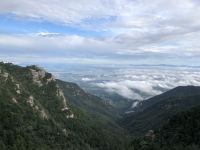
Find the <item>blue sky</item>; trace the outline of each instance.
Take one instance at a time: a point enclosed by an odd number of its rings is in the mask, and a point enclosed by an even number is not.
[[[80,28],[79,25],[66,25],[54,22],[51,22],[43,20],[33,20],[26,18],[18,18],[17,16],[13,15],[6,14],[2,14],[0,17],[1,22],[0,23],[0,31],[1,33],[10,34],[21,34],[38,33],[42,32],[47,33],[55,33],[72,35],[76,35],[88,37],[97,36],[102,36],[107,34],[107,32],[101,31],[102,32],[88,29]],[[97,20],[87,21],[87,20],[83,23],[92,24],[98,24],[102,22],[104,22],[104,20]]]
[[[107,64],[161,64],[184,65],[200,65],[199,57],[200,57],[200,27],[200,4],[198,0],[152,0],[150,4],[148,0],[66,0],[28,0],[4,0],[0,2],[0,57],[1,61],[7,61],[22,64],[40,63],[41,64]]]

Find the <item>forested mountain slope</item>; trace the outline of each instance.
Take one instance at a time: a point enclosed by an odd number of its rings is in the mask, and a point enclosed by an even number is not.
[[[187,86],[183,87],[178,87],[160,95],[154,97],[141,103],[135,110],[136,111],[127,115],[120,121],[121,125],[134,135],[136,136],[141,135],[143,135],[149,131],[147,130],[155,129],[160,127],[168,121],[172,116],[181,111],[185,111],[195,106],[200,105],[200,87],[190,86]]]
[[[137,138],[133,139],[130,145],[130,149],[133,150],[200,150],[200,106],[198,106],[186,111],[180,112],[175,115],[164,125],[160,128],[157,129],[153,132],[152,130],[151,134],[147,134],[142,138]]]
[[[102,116],[108,113],[101,109],[88,113],[93,110],[91,106],[87,113],[81,105],[76,106],[75,102],[71,103],[75,99],[72,92],[70,96],[70,87],[67,89],[62,89],[58,83],[51,74],[35,66],[22,67],[11,64],[0,63],[0,145],[1,149],[16,150],[16,149],[25,150],[47,150],[51,149],[60,150],[66,149],[71,150],[79,149],[84,150],[109,150],[116,149],[121,150],[126,149],[126,143],[127,141],[122,129],[115,125],[114,121],[109,121]],[[69,90],[68,96],[64,96],[68,93],[64,90]],[[95,117],[90,114],[95,112]],[[111,112],[109,112],[110,116]]]
[[[87,93],[76,84],[75,83],[60,81],[62,80],[57,80],[59,87],[63,89],[63,92],[66,97],[68,97],[69,100],[71,105],[72,105],[79,108],[88,113],[97,114],[102,116],[106,118],[113,119],[118,119],[120,116],[117,111],[117,110],[112,107],[111,105],[107,104],[106,104],[98,97]]]

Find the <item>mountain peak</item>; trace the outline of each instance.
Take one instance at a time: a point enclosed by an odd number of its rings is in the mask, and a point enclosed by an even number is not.
[[[193,96],[195,93],[200,94],[200,86],[196,86],[190,85],[187,86],[180,86],[173,88],[175,89],[170,90],[170,92],[175,91],[179,91],[183,93],[186,92],[188,93],[184,93],[186,94],[190,94],[188,92],[190,92]]]
[[[125,143],[120,136],[118,137],[118,133],[123,134],[123,130],[109,117],[115,113],[106,109],[110,107],[108,107],[102,103],[100,99],[96,97],[86,93],[80,88],[76,84],[58,81],[53,76],[53,75],[36,66],[22,67],[7,63],[0,63],[0,133],[3,137],[0,136],[0,147],[4,146],[4,149],[81,149],[85,150],[90,149],[99,149],[99,146],[106,150],[116,149],[116,147],[122,147],[118,149],[123,149],[123,144],[119,144],[115,141],[121,141]]]
[[[20,99],[25,99],[25,103],[30,107],[31,107],[33,111],[39,113],[39,114],[43,119],[47,119],[51,116],[49,110],[50,108],[46,106],[48,102],[43,100],[46,99],[52,100],[52,103],[59,103],[60,106],[59,110],[66,114],[66,118],[74,118],[74,115],[70,109],[67,103],[67,100],[52,74],[51,74],[40,68],[36,66],[21,67],[8,63],[1,63],[0,66],[0,77],[2,78],[1,83],[1,88],[5,88],[7,93],[10,93],[9,96],[12,101],[19,105],[22,105],[22,100]],[[51,92],[51,94],[48,93]],[[15,92],[12,91],[14,90]]]

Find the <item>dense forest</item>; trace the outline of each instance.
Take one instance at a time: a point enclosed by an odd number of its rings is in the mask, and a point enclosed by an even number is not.
[[[57,150],[66,149],[84,149],[82,150],[97,149],[107,150],[116,149],[125,149],[128,141],[123,129],[116,125],[109,117],[105,117],[110,112],[105,112],[105,115],[100,115],[100,110],[102,111],[107,108],[102,103],[102,106],[96,104],[99,108],[96,112],[94,108],[91,113],[86,112],[84,108],[89,107],[87,103],[82,107],[77,107],[70,103],[71,97],[64,96],[64,89],[61,89],[52,75],[35,66],[21,67],[10,64],[2,64],[0,66],[1,73],[0,78],[0,144],[1,149],[6,149],[13,150],[18,149],[22,150],[25,149],[36,150],[53,149]],[[95,106],[90,106],[91,111]],[[83,98],[91,97],[89,95]],[[85,92],[80,94],[86,94]],[[87,99],[83,100],[87,102]],[[94,100],[94,105],[96,100]]]
[[[164,125],[159,129],[154,132],[148,134],[148,133],[142,138],[137,138],[133,139],[131,143],[132,147],[134,147],[134,150],[199,150],[200,148],[200,106],[196,107],[195,107],[188,111],[182,112],[180,112],[174,116]]]
[[[200,105],[200,87],[196,86],[186,86],[184,87],[180,86],[168,91],[164,93],[149,99],[141,102],[135,109],[135,111],[126,115],[120,120],[120,124],[130,132],[131,134],[139,136],[146,134],[149,130],[156,129],[157,129],[163,126],[162,125],[167,123],[169,119],[178,113],[182,111],[190,110],[192,108],[196,106]]]
[[[199,105],[200,99],[199,94],[200,92],[199,87],[190,87],[192,86],[177,88],[172,90],[159,96],[150,99],[136,108],[135,113],[128,116],[123,116],[114,108],[110,105],[104,103],[104,101],[97,97],[84,92],[79,86],[73,83],[56,80],[51,74],[36,66],[22,67],[7,63],[0,63],[0,150],[61,150],[65,149],[70,150],[198,150],[200,146],[200,106],[193,107]],[[142,131],[140,127],[145,127]]]

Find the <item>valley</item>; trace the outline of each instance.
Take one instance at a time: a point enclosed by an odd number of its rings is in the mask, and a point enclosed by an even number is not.
[[[52,74],[36,66],[21,67],[10,63],[1,63],[0,68],[1,72],[0,77],[1,86],[0,91],[0,123],[0,144],[3,149],[51,149],[87,149],[110,150],[115,149],[124,150],[131,149],[129,150],[141,149],[145,146],[147,150],[153,146],[159,149],[168,146],[158,142],[159,138],[163,136],[162,131],[167,134],[171,128],[171,123],[174,118],[179,119],[179,115],[182,111],[189,115],[191,109],[191,113],[199,110],[198,105],[200,105],[200,87],[196,86],[183,86],[177,87],[164,93],[141,102],[129,113],[122,113],[122,110],[108,103],[96,96],[87,93],[83,90],[75,83],[62,81],[54,78]],[[149,131],[154,131],[155,140],[150,140],[146,136]],[[177,141],[170,141],[172,147],[177,147]],[[175,130],[173,132],[179,135],[181,131]],[[162,141],[168,142],[166,135]],[[198,138],[194,144],[198,148]],[[190,134],[190,131],[184,133],[185,135]],[[193,118],[196,123],[198,118]],[[177,139],[180,145],[181,139]],[[192,142],[186,145],[190,147]],[[143,142],[147,144],[138,144]]]
[[[200,24],[200,0],[74,0],[0,0],[0,150],[200,150]]]

